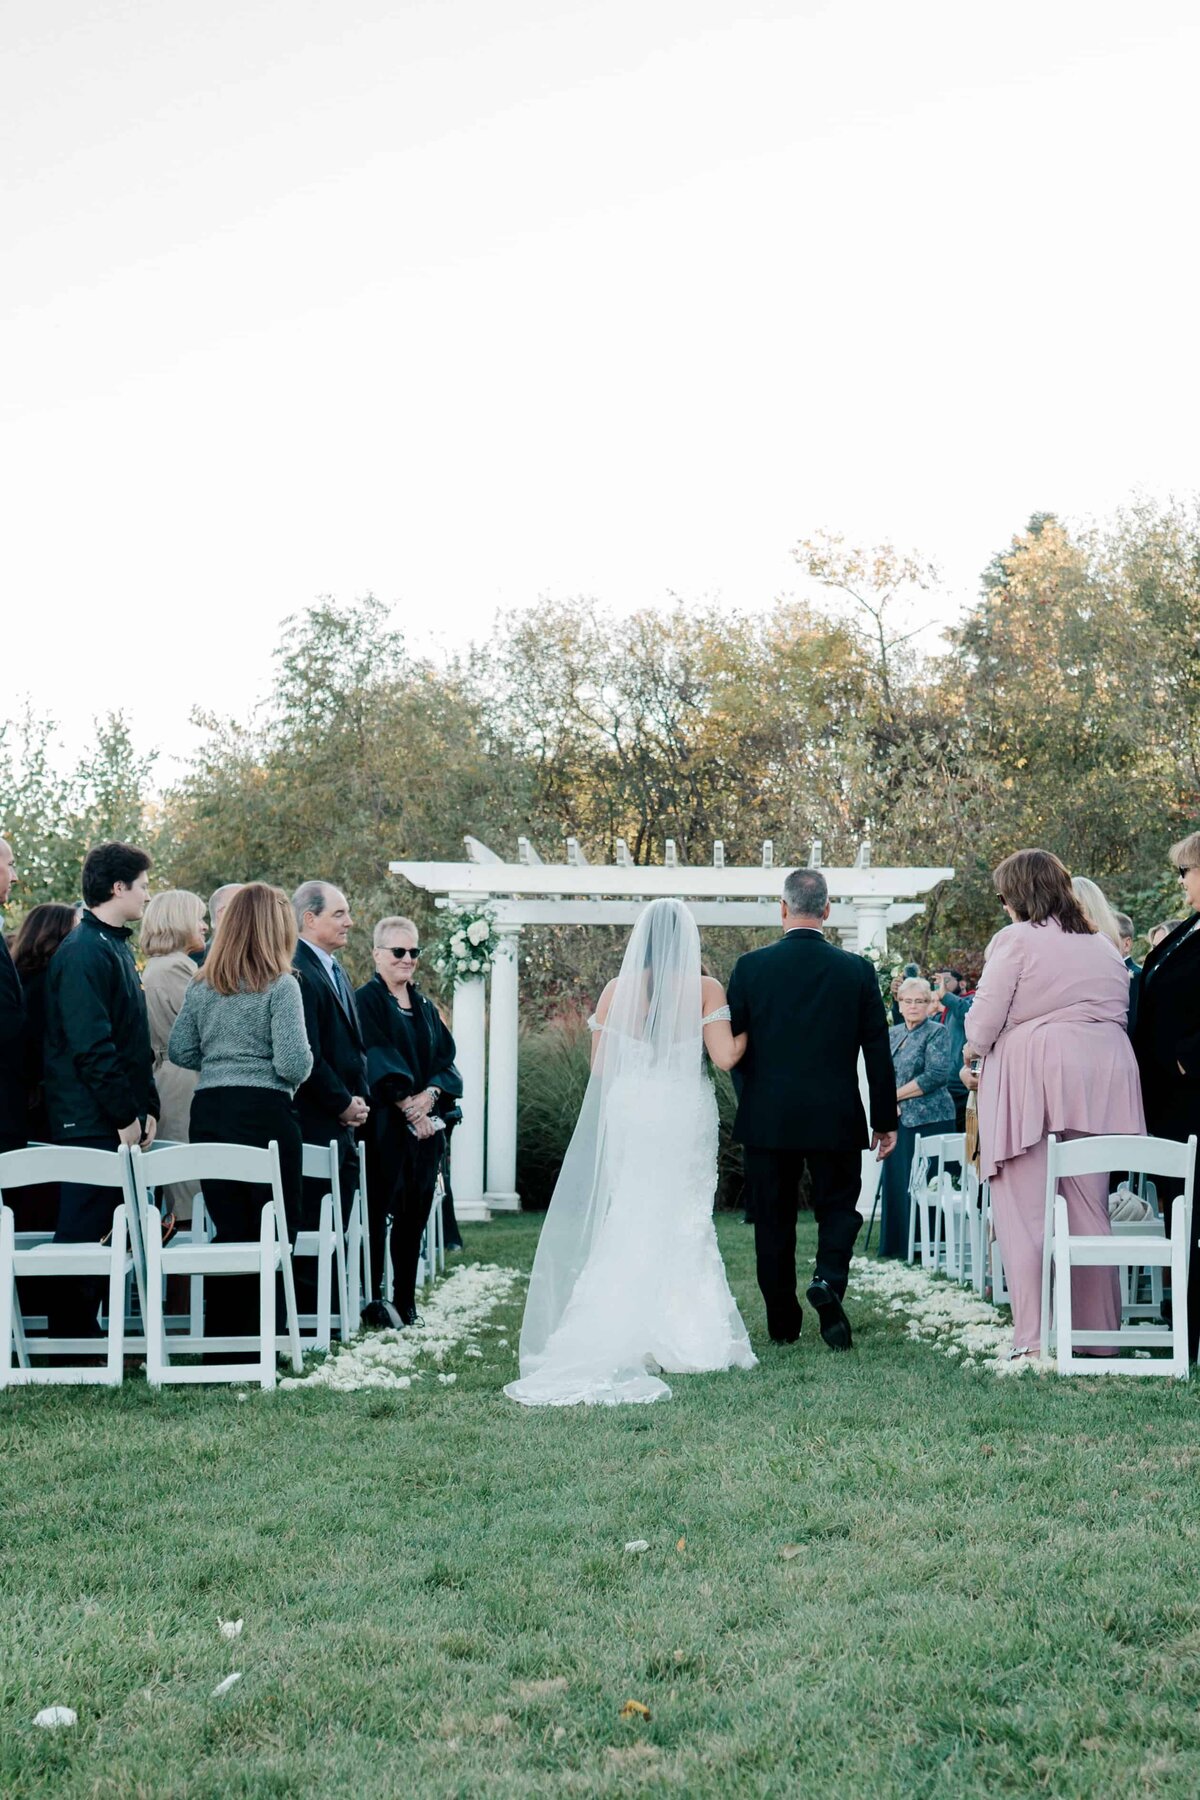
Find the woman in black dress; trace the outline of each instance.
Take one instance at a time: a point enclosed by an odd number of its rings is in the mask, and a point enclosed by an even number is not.
[[[50,902],[34,906],[26,916],[12,945],[12,961],[20,978],[25,1002],[24,1058],[29,1105],[27,1136],[30,1143],[50,1141],[50,1129],[44,1101],[43,1070],[45,1027],[45,976],[56,950],[77,924],[77,909],[72,905]],[[59,1188],[56,1182],[15,1191],[19,1230],[54,1230],[57,1219]]]
[[[462,1081],[454,1065],[455,1043],[432,1002],[416,988],[414,978],[420,953],[417,927],[408,919],[390,916],[376,924],[373,940],[376,975],[355,993],[366,1054],[371,1111],[366,1137],[372,1273],[377,1295],[384,1299],[384,1248],[387,1218],[391,1217],[392,1304],[404,1325],[416,1322],[415,1285],[421,1239],[428,1219],[445,1144],[445,1122],[462,1093]]]

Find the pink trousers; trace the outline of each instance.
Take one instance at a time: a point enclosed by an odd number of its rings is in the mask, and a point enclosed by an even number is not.
[[[990,1181],[994,1224],[1012,1303],[1014,1348],[1041,1351],[1041,1287],[1048,1146],[1045,1138],[1001,1167]],[[1116,1268],[1077,1268],[1072,1271],[1072,1323],[1076,1330],[1118,1329],[1121,1321],[1120,1285]],[[1061,1180],[1059,1190],[1066,1201],[1072,1234],[1107,1235],[1110,1229],[1107,1200],[1109,1177],[1104,1174]],[[1091,1345],[1079,1353],[1111,1354],[1113,1350]],[[1067,1131],[1057,1134],[1063,1141],[1089,1134]]]

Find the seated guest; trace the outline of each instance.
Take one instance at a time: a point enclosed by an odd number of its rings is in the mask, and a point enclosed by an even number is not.
[[[170,1035],[196,972],[194,958],[203,954],[205,947],[205,905],[198,895],[186,890],[171,890],[152,896],[144,913],[139,945],[145,958],[142,980],[146,1001],[154,1060],[154,1073],[160,1101],[158,1138],[179,1143],[188,1142],[191,1103],[197,1080],[196,1074],[170,1061],[167,1050]],[[197,1183],[180,1183],[163,1190],[160,1200],[165,1215],[181,1223],[190,1220]]]
[[[955,1131],[954,1106],[947,1087],[955,1069],[950,1032],[931,1016],[931,1004],[937,1004],[928,980],[910,976],[899,985],[897,1000],[903,1022],[888,1029],[900,1119],[896,1148],[882,1165],[883,1185],[880,1231],[880,1255],[903,1258],[907,1256],[910,1220],[909,1182],[916,1138]]]
[[[411,920],[392,916],[377,923],[373,938],[376,975],[356,992],[367,1058],[367,1071],[372,1112],[367,1141],[372,1273],[379,1295],[384,1296],[384,1243],[387,1219],[391,1217],[392,1305],[404,1325],[416,1322],[415,1283],[421,1240],[432,1204],[444,1140],[444,1120],[462,1093],[462,1080],[454,1066],[455,1043],[432,1002],[414,985],[419,951],[417,929]]]
[[[154,1140],[159,1110],[145,1001],[129,941],[132,925],[141,918],[148,899],[149,856],[135,846],[111,841],[89,851],[82,869],[83,916],[49,961],[45,985],[44,1095],[50,1135],[56,1143],[114,1150],[121,1144],[149,1146]],[[81,1337],[99,1335],[98,1312],[106,1283],[94,1277],[65,1277],[48,1284],[47,1311],[51,1336]],[[114,1207],[113,1190],[65,1181],[62,1185],[55,1242],[96,1244],[109,1233]]]
[[[1153,946],[1142,967],[1135,1042],[1148,1130],[1154,1135],[1185,1142],[1192,1133],[1200,1136],[1200,833],[1193,833],[1170,848],[1169,859],[1177,872],[1190,912]],[[1188,1298],[1190,1355],[1195,1361],[1200,1340],[1200,1254],[1196,1249],[1197,1220],[1194,1215]],[[1158,1181],[1159,1199],[1168,1203],[1173,1199],[1172,1184]]]
[[[191,1102],[190,1141],[266,1146],[276,1141],[289,1234],[294,1239],[300,1212],[303,1143],[293,1105],[293,1095],[312,1067],[299,985],[291,966],[296,940],[295,920],[287,896],[279,888],[251,882],[230,899],[205,965],[193,977],[168,1040],[170,1061],[200,1076]],[[258,1277],[246,1274],[207,1281],[205,1332],[209,1336],[245,1335],[258,1332]],[[205,1203],[218,1240],[248,1241],[258,1239],[265,1190],[260,1186],[217,1181],[204,1183]]]
[[[1012,923],[993,940],[970,1016],[966,1055],[984,1057],[978,1081],[981,1175],[991,1183],[993,1218],[1012,1299],[1015,1358],[1042,1352],[1041,1291],[1048,1139],[1103,1134],[1143,1135],[1145,1123],[1136,1065],[1126,1032],[1129,978],[1115,943],[1089,925],[1060,859],[1038,848],[1009,855],[994,871],[993,882]],[[1072,1274],[1072,1304],[1076,1329],[1100,1331],[1120,1326],[1120,1296],[1115,1268],[1076,1268]],[[1074,1234],[1108,1235],[1107,1174],[1064,1180],[1061,1186]]]
[[[36,905],[26,916],[13,943],[12,957],[25,997],[25,1075],[28,1103],[26,1131],[30,1142],[48,1142],[50,1133],[43,1083],[45,1031],[45,986],[47,969],[54,954],[76,925],[76,907],[53,902]],[[57,1219],[59,1189],[56,1183],[14,1191],[13,1199],[18,1216],[17,1229],[53,1231]]]
[[[24,1147],[27,1142],[28,1112],[28,1088],[24,1053],[25,1039],[25,1008],[21,982],[4,935],[0,932],[0,1153]],[[0,837],[0,909],[7,903],[15,877],[13,852],[8,842]]]

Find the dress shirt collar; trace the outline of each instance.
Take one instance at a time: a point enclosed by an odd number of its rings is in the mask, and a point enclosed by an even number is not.
[[[816,936],[823,939],[823,929],[798,925],[787,928],[783,934],[785,936],[802,933]]]
[[[335,971],[336,966],[333,956],[322,947],[308,940],[303,940],[320,961],[331,982],[336,988],[337,984],[337,977]]]

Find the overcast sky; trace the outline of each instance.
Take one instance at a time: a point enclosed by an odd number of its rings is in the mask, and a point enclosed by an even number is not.
[[[760,608],[796,586],[789,546],[820,527],[916,545],[946,569],[945,615],[974,592],[979,569],[1035,509],[1103,514],[1132,493],[1200,490],[1195,249],[1200,13],[1193,0],[908,0],[4,0],[0,73],[3,377],[3,688],[57,714],[77,742],[92,711],[124,706],[144,743],[187,754],[191,705],[241,712],[266,685],[279,619],[320,595],[380,594],[421,644],[483,635],[497,610],[584,592],[623,609],[677,594]]]

